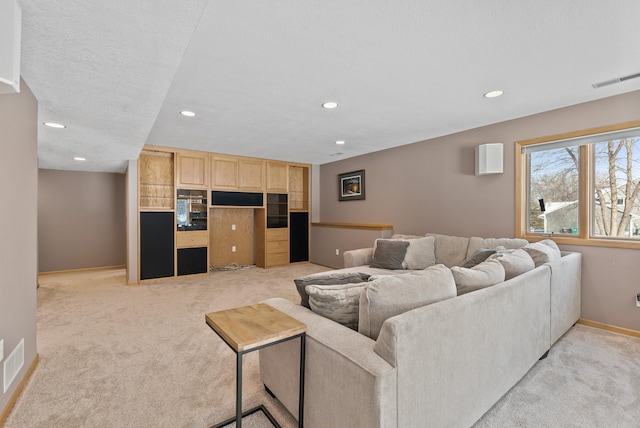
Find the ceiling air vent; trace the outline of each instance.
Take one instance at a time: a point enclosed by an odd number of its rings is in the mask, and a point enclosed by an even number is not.
[[[610,85],[622,82],[636,78],[640,77],[640,73],[630,75],[626,76],[617,78],[602,82],[593,84],[593,88],[599,88]]]

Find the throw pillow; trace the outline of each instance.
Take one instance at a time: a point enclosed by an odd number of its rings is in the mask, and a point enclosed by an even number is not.
[[[472,255],[473,256],[466,261],[460,266],[466,268],[471,268],[483,262],[490,256],[496,253],[496,249],[484,248],[480,248]]]
[[[530,255],[524,249],[517,249],[515,250],[508,250],[491,256],[489,259],[499,261],[502,265],[505,271],[505,281],[536,268],[534,262]]]
[[[501,263],[496,260],[487,260],[471,268],[465,268],[457,266],[452,267],[451,270],[457,289],[457,294],[462,295],[472,291],[491,286],[505,281],[505,271]]]
[[[405,257],[409,242],[397,240],[376,239],[376,246],[370,266],[370,267],[394,270],[399,269],[403,269],[402,263]]]
[[[384,322],[389,318],[407,311],[456,296],[456,287],[450,270],[443,265],[436,265],[423,270],[403,274],[382,276],[374,281],[370,281],[360,296],[358,332],[376,340]]]
[[[329,271],[309,275],[295,279],[294,280],[297,290],[301,298],[301,305],[310,309],[309,301],[309,297],[305,289],[306,286],[311,285],[323,286],[324,285],[336,285],[352,283],[359,283],[368,281],[370,275],[364,273],[354,272]]]
[[[541,265],[561,258],[560,250],[555,242],[549,239],[527,244],[523,249],[530,255],[534,262],[536,267]]]
[[[368,283],[363,283],[355,283],[326,286],[322,286],[310,285],[306,287],[306,291],[309,296],[309,301],[311,310],[318,314],[357,331],[358,327],[359,301],[361,293]]]
[[[402,265],[404,269],[413,270],[421,270],[436,264],[435,253],[435,238],[431,236],[427,237],[421,236],[395,234],[389,240],[408,242],[409,243]],[[379,241],[388,241],[389,239],[384,239],[378,238],[374,243],[374,255]]]

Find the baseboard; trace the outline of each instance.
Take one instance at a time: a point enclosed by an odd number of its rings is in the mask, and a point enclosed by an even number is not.
[[[16,402],[23,390],[34,371],[39,361],[39,354],[37,353],[29,366],[23,378],[18,386],[12,395],[5,407],[0,414],[0,427],[4,426],[4,425],[14,406]]]
[[[38,275],[47,275],[67,273],[78,272],[83,272],[101,270],[120,269],[124,269],[126,265],[117,265],[113,266],[108,266],[96,267],[86,268],[72,269],[55,271],[39,272]]]
[[[598,322],[583,319],[579,319],[577,323],[588,326],[601,329],[618,333],[639,338],[640,338],[640,331],[637,331],[620,327],[610,325]]]

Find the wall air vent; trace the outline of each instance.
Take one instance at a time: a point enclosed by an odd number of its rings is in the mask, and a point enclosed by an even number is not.
[[[636,73],[634,74],[625,76],[598,83],[596,83],[592,85],[595,89],[603,87],[633,79],[640,77],[640,73]]]

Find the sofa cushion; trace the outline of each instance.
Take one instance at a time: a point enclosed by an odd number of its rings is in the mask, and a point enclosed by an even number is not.
[[[462,295],[472,291],[491,286],[505,281],[505,271],[501,263],[496,260],[487,260],[471,268],[464,268],[459,266],[455,266],[451,268],[457,290],[457,295]]]
[[[334,285],[365,282],[369,279],[370,275],[362,272],[348,271],[344,271],[334,271],[322,272],[301,277],[293,280],[297,290],[301,298],[301,305],[305,307],[310,308],[308,295],[305,289],[306,286],[311,285],[316,285],[320,286],[325,285]]]
[[[534,262],[536,267],[548,262],[550,262],[561,258],[561,253],[559,248],[553,240],[547,239],[541,241],[527,244],[523,249],[530,255]]]
[[[480,248],[468,259],[460,266],[466,268],[471,268],[483,262],[490,256],[496,253],[496,249],[484,248]]]
[[[492,238],[470,237],[467,255],[469,259],[479,248],[490,248],[494,249],[499,247],[503,247],[507,249],[516,249],[521,248],[528,244],[527,239],[515,238]]]
[[[389,318],[407,311],[456,296],[456,289],[454,280],[450,270],[443,265],[436,265],[420,271],[416,271],[400,275],[392,275],[381,277],[369,283],[360,296],[358,332],[368,336],[375,340],[379,333],[385,320]]]
[[[382,239],[377,239],[374,252],[370,266],[375,268],[392,269],[390,270],[403,269],[403,262],[409,245],[409,241]]]
[[[507,250],[493,255],[488,259],[500,261],[505,271],[505,280],[508,280],[519,275],[535,268],[534,262],[530,255],[524,249],[517,249],[513,250]]]
[[[469,238],[445,235],[427,233],[425,236],[433,236],[435,239],[435,256],[437,264],[443,264],[448,267],[457,266],[463,263],[467,258],[467,251],[469,243]]]
[[[367,282],[361,283],[350,283],[346,284],[322,286],[310,285],[306,286],[306,291],[309,296],[310,309],[314,312],[322,316],[355,330],[358,328],[359,302],[360,295],[363,289],[367,286]]]
[[[434,237],[430,237],[410,235],[395,234],[389,239],[391,240],[404,241],[409,243],[402,265],[404,269],[415,270],[421,270],[436,264],[435,259],[435,241]],[[377,248],[377,243],[382,240],[389,240],[380,238],[374,242],[374,253]]]

